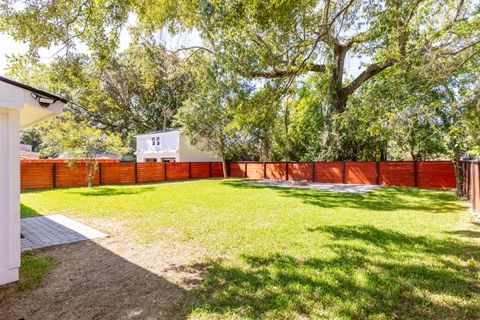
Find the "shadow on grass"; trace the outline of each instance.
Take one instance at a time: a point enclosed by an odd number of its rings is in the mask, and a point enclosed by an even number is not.
[[[137,187],[139,186],[131,187],[113,188],[109,187],[105,187],[97,187],[86,190],[79,190],[73,189],[67,193],[73,194],[77,194],[83,196],[91,197],[100,196],[106,196],[129,195],[135,195],[155,190],[155,187]]]
[[[473,222],[470,222],[468,227],[464,230],[459,230],[451,231],[447,232],[448,234],[455,235],[466,238],[476,238],[480,239],[480,223],[475,221],[471,221]]]
[[[222,182],[223,184],[240,189],[274,190],[284,197],[289,197],[298,199],[307,204],[313,205],[324,208],[333,208],[340,207],[381,211],[410,210],[445,213],[465,209],[459,201],[454,193],[446,191],[418,189],[416,188],[385,187],[366,193],[355,193],[324,191],[298,188],[277,187],[249,184],[241,180],[227,180]]]
[[[233,315],[248,318],[285,318],[306,317],[362,319],[372,318],[385,319],[401,318],[406,319],[478,319],[480,315],[480,287],[476,275],[479,271],[480,247],[453,239],[438,239],[410,235],[388,230],[381,230],[371,226],[331,226],[312,229],[308,232],[318,232],[328,235],[334,240],[327,245],[321,257],[298,258],[278,253],[264,256],[254,255],[243,255],[239,266],[216,260],[200,267],[208,272],[202,288],[198,293],[201,299],[192,312],[197,314],[222,318]]]
[[[33,217],[42,216],[39,212],[32,208],[22,203],[21,202],[20,208],[21,218],[28,218]]]

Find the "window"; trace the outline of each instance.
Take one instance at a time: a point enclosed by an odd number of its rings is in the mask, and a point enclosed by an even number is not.
[[[156,137],[157,145],[160,145],[160,137]]]
[[[175,158],[162,158],[162,160],[161,158],[162,162],[175,162]]]
[[[155,139],[156,138],[152,137],[152,145],[155,145]]]
[[[145,160],[144,158],[145,162],[149,163],[153,163],[157,162],[157,159],[155,158],[145,158]]]

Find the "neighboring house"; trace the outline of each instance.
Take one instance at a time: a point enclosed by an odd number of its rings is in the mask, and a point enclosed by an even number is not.
[[[210,162],[221,161],[220,158],[208,152],[204,152],[189,144],[187,139],[180,132],[180,128],[174,128],[137,135],[136,140],[136,150],[137,162]]]
[[[20,240],[20,129],[25,128],[37,122],[51,118],[63,110],[66,100],[38,89],[26,85],[0,76],[0,285],[19,280],[19,271],[21,251]]]
[[[20,159],[39,159],[39,153],[35,152],[32,151],[32,146],[30,145],[24,144],[20,144]]]

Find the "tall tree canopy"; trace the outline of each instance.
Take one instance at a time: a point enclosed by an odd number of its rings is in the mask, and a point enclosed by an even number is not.
[[[77,120],[88,120],[94,127],[121,134],[125,142],[133,147],[134,136],[139,133],[171,127],[176,111],[192,89],[193,81],[190,70],[195,57],[188,60],[168,52],[163,45],[151,38],[134,38],[127,50],[114,54],[100,65],[89,55],[77,53],[65,58],[56,60],[49,65],[29,62],[22,57],[12,57],[9,68],[10,75],[21,81],[59,93],[70,100],[67,111],[73,114]]]
[[[301,75],[307,72],[316,72],[328,75],[331,79],[330,88],[333,111],[338,112],[344,111],[347,98],[366,81],[389,67],[403,63],[407,65],[422,65],[432,69],[452,60],[462,61],[480,50],[480,37],[478,9],[474,9],[470,1],[357,1],[353,0],[333,1],[324,0],[310,1],[190,1],[176,0],[176,6],[167,6],[167,15],[158,16],[158,10],[146,15],[159,23],[170,22],[172,26],[181,26],[198,29],[208,44],[205,50],[211,51],[225,63],[247,77],[282,78]],[[361,73],[355,78],[345,80],[346,70],[345,64],[347,56],[359,58],[365,64]]]
[[[420,159],[448,154],[454,146],[451,131],[456,126],[441,126],[447,122],[465,124],[466,136],[461,141],[475,141],[475,111],[458,100],[459,92],[472,93],[480,106],[478,78],[468,76],[462,92],[456,77],[463,74],[478,74],[478,59],[480,51],[480,7],[474,0],[366,0],[316,0],[312,1],[270,0],[140,0],[96,0],[70,1],[34,0],[20,1],[6,0],[0,7],[0,30],[30,44],[31,51],[30,60],[37,57],[38,49],[53,46],[64,48],[55,67],[62,71],[57,78],[69,87],[68,91],[79,105],[73,112],[107,129],[125,133],[168,126],[178,107],[188,100],[191,90],[190,81],[200,61],[209,60],[238,79],[255,87],[236,110],[235,121],[243,135],[248,133],[249,157],[264,159],[383,159],[387,157],[404,157],[405,153]],[[204,44],[171,51],[151,43],[150,39],[166,28],[172,33],[196,30]],[[133,16],[135,23],[135,47],[123,53],[116,52],[120,31]],[[90,50],[88,57],[75,50],[76,44],[85,44]],[[454,94],[455,105],[442,88],[448,88]],[[463,121],[454,121],[459,114]]]

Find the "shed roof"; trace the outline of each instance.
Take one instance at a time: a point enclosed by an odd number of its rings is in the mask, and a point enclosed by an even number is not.
[[[180,127],[175,127],[177,128],[170,128],[162,130],[153,131],[140,134],[137,134],[137,136],[147,135],[163,133],[178,131],[180,130]]]

